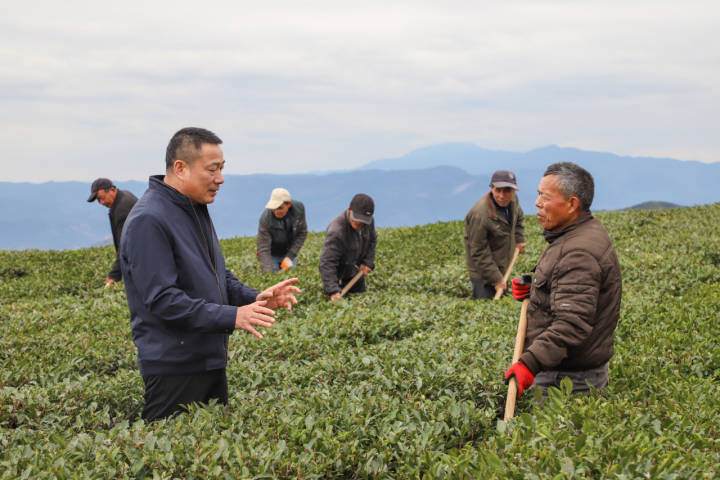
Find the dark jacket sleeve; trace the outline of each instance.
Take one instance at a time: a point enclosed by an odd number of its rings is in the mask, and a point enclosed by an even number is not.
[[[520,359],[533,373],[554,368],[567,356],[568,350],[583,344],[593,331],[601,281],[602,271],[597,261],[588,251],[576,250],[564,255],[554,267],[557,273],[552,279],[550,303],[552,322],[533,342]]]
[[[122,280],[122,274],[119,259],[119,253],[122,235],[122,231],[126,220],[130,212],[138,199],[131,193],[126,191],[119,191],[117,201],[118,201],[117,210],[110,218],[113,237],[116,253],[115,260],[107,277],[117,281]]]
[[[377,239],[377,234],[375,229],[374,220],[373,220],[368,229],[369,237],[367,250],[364,256],[360,260],[360,264],[363,264],[373,269],[375,268],[374,260],[376,251]]]
[[[119,249],[123,227],[128,214],[129,214],[129,209],[124,212],[119,213],[112,226],[114,235],[113,235],[116,252],[116,256],[110,271],[107,275],[107,277],[113,280],[118,281],[122,280],[122,275],[119,260]]]
[[[227,292],[230,305],[237,306],[243,306],[255,302],[259,291],[256,290],[245,285],[236,278],[231,271],[226,269],[225,273],[226,279]]]
[[[524,214],[522,208],[518,205],[516,213],[517,217],[517,221],[515,227],[515,243],[525,243],[524,218]]]
[[[257,239],[257,254],[262,270],[266,272],[273,272],[271,257],[272,238],[270,230],[264,221],[265,212],[263,212],[259,221]]]
[[[493,285],[502,281],[503,276],[497,264],[495,263],[493,254],[487,237],[488,233],[484,218],[473,215],[468,219],[467,230],[470,260],[480,273],[482,279],[489,284]]]
[[[293,242],[288,251],[288,255],[291,259],[295,260],[297,256],[299,251],[303,245],[306,239],[307,235],[307,225],[304,206],[298,209],[298,212],[300,217],[299,222],[297,228],[297,233],[295,238]]]
[[[343,238],[338,230],[330,229],[326,234],[321,252],[319,264],[319,269],[326,293],[332,295],[333,293],[340,292],[338,273],[338,269],[343,256],[344,248]]]
[[[136,217],[132,227],[134,232],[122,243],[121,255],[123,256],[124,272],[127,278],[132,278],[133,291],[128,293],[129,301],[131,295],[137,298],[152,315],[163,320],[170,328],[207,333],[229,333],[234,329],[237,307],[212,303],[200,298],[193,298],[185,291],[179,287],[178,273],[171,246],[172,242],[164,228],[150,216]]]

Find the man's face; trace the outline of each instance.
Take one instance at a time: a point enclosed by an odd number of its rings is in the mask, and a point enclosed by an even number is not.
[[[200,204],[208,204],[213,202],[221,184],[225,182],[222,173],[225,163],[222,150],[218,144],[202,143],[199,154],[191,164],[183,162],[182,183],[182,193],[188,197],[193,203]]]
[[[351,209],[348,209],[348,219],[353,229],[358,230],[358,231],[362,229],[365,224],[361,222],[356,221],[352,219],[352,214]]]
[[[106,190],[102,189],[98,190],[96,197],[99,204],[103,205],[108,208],[112,207],[113,204],[116,197],[117,192],[117,188],[111,188]]]
[[[508,187],[497,188],[491,185],[491,192],[495,200],[499,206],[504,207],[508,206],[512,200],[514,195],[515,189]]]
[[[558,177],[555,175],[547,175],[541,179],[538,189],[538,197],[534,205],[538,208],[537,217],[542,227],[546,230],[555,232],[561,230],[578,217],[577,201],[576,197],[565,198],[558,188]]]
[[[285,217],[292,205],[292,203],[290,202],[284,202],[281,206],[277,208],[272,210],[273,214],[277,219],[281,219]]]

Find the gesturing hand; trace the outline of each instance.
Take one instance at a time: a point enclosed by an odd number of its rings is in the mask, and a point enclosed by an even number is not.
[[[297,304],[297,300],[294,294],[295,293],[299,294],[303,292],[297,287],[293,285],[298,282],[298,278],[292,278],[280,282],[268,288],[260,293],[256,298],[257,301],[267,300],[266,307],[274,309],[283,307],[290,311],[292,308],[292,304]]]
[[[240,329],[245,330],[250,333],[261,339],[264,337],[260,334],[253,326],[262,326],[267,328],[271,327],[275,320],[272,316],[275,314],[274,310],[266,307],[267,301],[257,301],[251,304],[237,308],[235,324],[235,329]]]

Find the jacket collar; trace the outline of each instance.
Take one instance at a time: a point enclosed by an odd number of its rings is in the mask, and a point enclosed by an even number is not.
[[[497,203],[493,196],[490,190],[486,195],[486,199],[489,215],[491,218],[495,218],[499,211],[500,208],[507,208],[508,213],[514,216],[516,212],[515,211],[515,202],[516,196],[511,200],[507,207],[500,207]]]
[[[580,216],[562,230],[557,232],[554,232],[546,230],[543,231],[543,235],[545,239],[548,243],[552,243],[559,238],[564,235],[577,229],[581,225],[588,222],[593,218],[591,212],[587,211],[580,214]]]
[[[149,177],[149,189],[157,192],[165,197],[183,209],[192,214],[193,208],[192,204],[189,198],[171,186],[164,182],[164,175],[154,175]],[[198,205],[200,210],[206,209],[207,205]]]

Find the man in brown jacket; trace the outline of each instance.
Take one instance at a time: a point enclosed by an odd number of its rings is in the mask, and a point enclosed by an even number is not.
[[[609,236],[601,222],[592,216],[589,209],[594,195],[594,182],[591,174],[574,163],[562,162],[548,167],[540,183],[536,202],[538,219],[544,230],[545,239],[549,244],[536,265],[531,287],[520,285],[517,279],[513,279],[513,296],[519,300],[529,296],[525,349],[519,360],[508,369],[504,379],[516,376],[519,392],[531,385],[542,388],[544,393],[550,386],[559,387],[561,379],[568,377],[573,381],[573,393],[588,393],[591,386],[597,389],[603,389],[608,383],[608,363],[613,354],[613,333],[618,321],[622,290],[620,266]]]
[[[464,240],[466,255],[466,260],[475,299],[493,298],[498,290],[504,291],[508,287],[501,280],[512,258],[516,246],[522,251],[526,244],[524,238],[523,213],[518,203],[516,192],[517,188],[516,177],[512,172],[505,170],[497,170],[491,178],[490,191],[476,202],[466,215]]]

